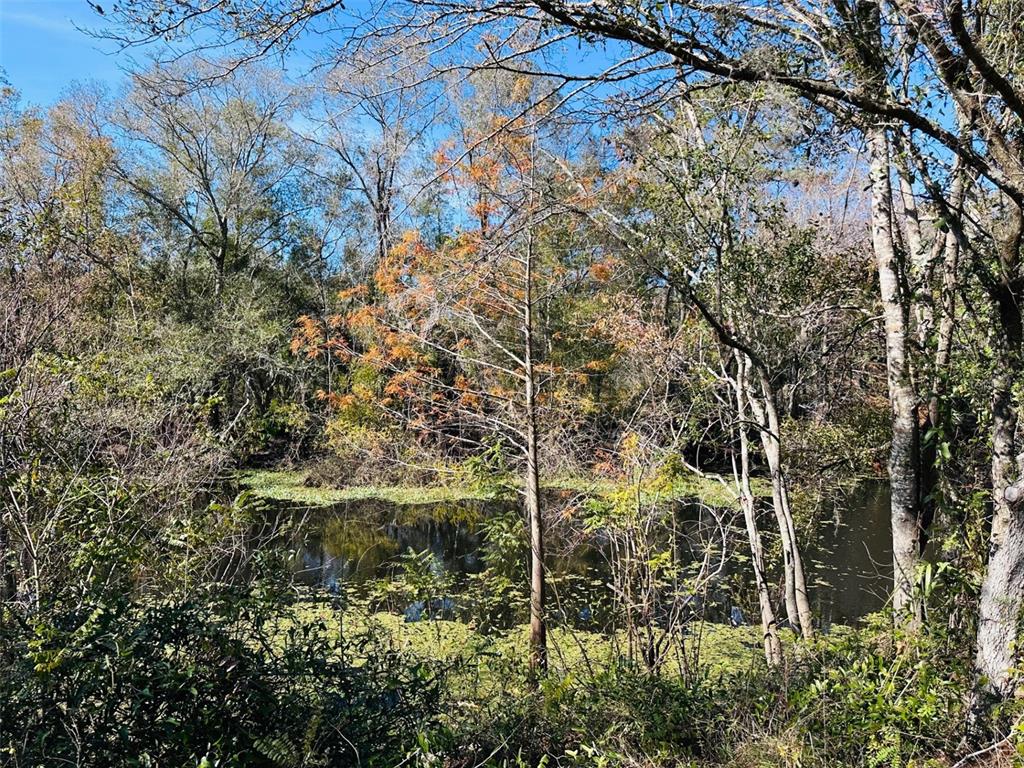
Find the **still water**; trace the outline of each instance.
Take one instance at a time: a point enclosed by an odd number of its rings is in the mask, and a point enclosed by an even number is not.
[[[508,503],[471,501],[425,505],[396,505],[373,500],[345,503],[304,513],[291,543],[296,582],[335,590],[346,584],[363,584],[393,577],[405,552],[430,553],[432,567],[452,577],[455,602],[466,576],[485,570],[487,518],[516,509]],[[834,503],[819,523],[817,546],[805,554],[815,612],[823,625],[852,623],[884,606],[892,572],[888,488],[881,482],[863,483]],[[554,581],[574,585],[573,612],[588,616],[596,612],[609,579],[608,544],[598,533],[580,537],[579,527],[556,525],[551,526],[548,565]],[[719,618],[729,616],[734,605],[743,606],[747,621],[756,621],[744,563],[731,558],[708,598]],[[676,513],[685,541],[708,540],[699,533],[718,520],[708,520],[708,513],[694,506],[680,505]],[[743,552],[743,538],[737,519],[730,519],[731,551]],[[769,549],[775,519],[769,510],[760,520]]]
[[[830,519],[823,520],[819,529],[820,544],[816,551],[811,552],[811,575],[814,581],[812,595],[816,614],[823,622],[850,623],[884,607],[891,587],[893,569],[890,521],[890,495],[887,483],[865,482],[836,502]]]

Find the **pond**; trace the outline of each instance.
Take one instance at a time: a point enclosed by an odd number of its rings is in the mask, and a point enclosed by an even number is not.
[[[888,484],[876,481],[862,483],[836,501],[832,510],[832,519],[822,521],[819,531],[819,546],[811,554],[811,574],[814,580],[812,596],[816,615],[824,623],[848,624],[883,608],[887,602],[893,574],[890,517],[890,494]]]
[[[472,500],[431,504],[395,504],[375,500],[351,501],[303,512],[292,542],[294,579],[301,584],[337,590],[344,585],[367,585],[379,579],[391,579],[399,572],[402,554],[429,553],[430,568],[452,578],[455,604],[468,575],[480,573],[487,567],[486,520],[516,512],[515,503]],[[820,524],[817,546],[806,554],[812,601],[821,625],[850,624],[885,606],[892,573],[888,486],[878,482],[864,482],[835,502]],[[579,526],[555,524],[550,529],[547,562],[551,576],[572,615],[596,620],[608,599],[608,543],[598,534],[581,536]],[[737,617],[732,606],[739,606],[747,622],[757,620],[743,557],[731,558],[707,596],[707,617],[719,620]],[[701,534],[720,519],[697,505],[679,504],[676,513],[684,542],[707,541]],[[735,515],[727,521],[732,537],[728,546],[741,556],[745,551],[744,538]],[[760,521],[770,551],[774,519],[769,509]],[[565,505],[565,499],[552,498],[550,506]]]

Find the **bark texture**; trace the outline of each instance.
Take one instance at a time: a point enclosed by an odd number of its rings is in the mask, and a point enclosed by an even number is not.
[[[813,614],[811,610],[801,552],[798,543],[782,461],[781,440],[781,426],[774,392],[764,373],[758,375],[761,393],[760,400],[748,382],[748,394],[753,414],[759,423],[762,445],[771,478],[773,503],[782,545],[787,611],[790,624],[799,631],[805,640],[813,639]],[[753,367],[747,362],[747,371]]]
[[[891,487],[891,519],[894,578],[892,604],[898,621],[908,620],[915,625],[921,622],[922,612],[916,587],[921,545],[919,474],[919,438],[916,397],[908,351],[908,302],[902,294],[900,279],[901,264],[894,242],[889,143],[884,128],[874,127],[867,132],[870,159],[871,207],[871,235],[879,284],[885,335],[888,391],[891,408],[891,441],[888,464]]]
[[[525,257],[523,337],[524,385],[524,401],[526,420],[526,507],[529,521],[531,584],[530,613],[530,668],[536,672],[546,671],[548,663],[546,643],[543,510],[541,504],[537,431],[536,382],[533,364],[534,346],[533,329],[533,243],[531,230]]]
[[[1024,229],[1024,212],[1016,207],[999,242],[1002,280],[992,289],[995,330],[992,393],[992,448],[991,471],[993,514],[986,574],[981,589],[975,664],[976,683],[972,711],[978,713],[989,698],[1008,699],[1014,692],[1016,681],[1010,673],[1018,657],[1020,619],[1024,600],[1024,515],[1016,484],[1024,475],[1024,457],[1017,455],[1018,416],[1013,397],[1013,387],[1022,370],[1022,342],[1024,338],[1021,303],[1024,286],[1020,277],[1020,253]]]

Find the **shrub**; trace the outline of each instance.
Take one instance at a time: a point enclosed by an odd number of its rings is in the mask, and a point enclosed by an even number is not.
[[[964,719],[964,691],[969,690],[970,678],[965,665],[942,647],[940,638],[925,636],[903,638],[902,645],[874,645],[869,634],[853,634],[830,653],[804,684],[795,688],[790,703],[814,751],[828,756],[829,762],[851,765],[902,766],[921,761],[957,744]]]
[[[437,667],[396,653],[370,634],[345,638],[321,620],[301,620],[292,606],[269,605],[259,596],[222,593],[183,602],[88,601],[4,626],[0,644],[0,750],[15,765],[47,765],[65,761],[85,766],[382,766],[396,763],[435,714],[441,681]]]
[[[452,721],[446,737],[430,744],[428,760],[445,757],[454,765],[521,766],[684,766],[696,758],[711,759],[720,754],[729,701],[720,697],[710,678],[692,682],[652,675],[628,665],[615,663],[593,675],[567,673],[545,677],[537,691],[526,694],[528,670],[509,667],[502,669],[502,688],[481,707],[451,707],[464,715]]]

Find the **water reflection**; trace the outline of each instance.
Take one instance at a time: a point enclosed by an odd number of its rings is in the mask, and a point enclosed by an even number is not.
[[[293,544],[295,578],[299,583],[336,590],[344,583],[368,584],[376,579],[388,579],[397,572],[402,554],[430,552],[433,566],[451,577],[455,592],[466,587],[469,577],[486,569],[485,519],[518,510],[514,503],[469,501],[423,505],[394,505],[376,500],[345,503],[308,513]],[[864,483],[837,501],[831,519],[822,522],[816,547],[809,552],[812,600],[822,626],[852,622],[884,607],[892,572],[888,487],[881,483]],[[608,542],[598,533],[582,540],[577,529],[553,526],[548,561],[554,587],[553,602],[562,616],[590,622],[604,621],[609,600]],[[745,612],[747,622],[756,617],[743,557],[734,557],[706,595],[702,595],[700,609],[725,622]],[[700,557],[719,519],[694,505],[680,505],[677,513],[681,535],[678,555],[685,561]],[[743,532],[731,525],[729,550],[743,555]],[[771,512],[764,517],[766,539],[770,540]]]
[[[440,567],[453,574],[477,573],[483,570],[481,555],[482,537],[479,524],[485,516],[501,510],[504,505],[471,501],[456,503],[413,505],[392,505],[378,500],[343,503],[317,511],[306,518],[300,532],[296,561],[296,580],[302,584],[331,586],[343,581],[362,582],[391,575],[397,564],[397,557],[404,552],[430,552]]]

